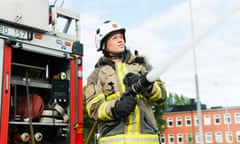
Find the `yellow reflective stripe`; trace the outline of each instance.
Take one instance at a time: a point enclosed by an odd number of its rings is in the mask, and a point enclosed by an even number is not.
[[[150,100],[153,101],[159,100],[162,96],[161,94],[161,90],[158,84],[155,82],[154,84],[157,89],[155,93],[150,97]]]
[[[140,133],[140,120],[141,122],[140,117],[140,110],[138,106],[136,106],[136,112],[135,110],[136,116],[136,128],[135,132],[138,133]]]
[[[138,106],[136,106],[134,113],[131,113],[128,117],[129,122],[127,128],[127,133],[132,134],[139,133],[140,131],[140,111]]]
[[[134,125],[135,125],[133,120],[135,113],[136,112],[133,112],[128,115],[128,120],[127,133],[130,134],[134,134],[133,129]],[[135,110],[136,110],[136,109],[135,108]]]
[[[112,117],[107,114],[106,109],[106,108],[108,104],[108,102],[103,102],[105,103],[102,103],[98,110],[98,118],[101,120],[112,120]]]
[[[96,103],[103,102],[105,101],[105,95],[104,94],[100,94],[98,95],[91,100],[87,105],[86,107],[87,109],[88,114],[90,115],[91,107],[92,105]]]
[[[125,91],[125,86],[123,82],[123,80],[128,71],[126,67],[126,64],[124,63],[116,63],[117,73],[118,76],[120,80],[121,87],[123,92]]]
[[[120,92],[116,92],[116,93],[106,96],[107,101],[110,100],[112,100],[118,98],[120,96]]]
[[[100,138],[99,140],[99,144],[144,144],[142,143],[147,144],[159,144],[159,139],[158,135],[154,134],[133,134],[135,135],[129,134],[122,134],[120,135],[111,136]]]
[[[123,75],[126,75],[128,71],[127,68],[127,66],[124,62],[123,66],[123,70],[125,74]]]

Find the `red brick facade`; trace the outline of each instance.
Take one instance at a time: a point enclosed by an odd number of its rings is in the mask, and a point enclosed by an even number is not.
[[[204,144],[240,144],[240,107],[230,107],[226,108],[211,109],[201,110],[202,124],[202,129],[203,133],[202,136]],[[161,139],[163,144],[196,144],[200,143],[199,130],[199,126],[198,115],[196,110],[192,111],[170,112],[166,112],[163,116],[166,121],[166,128],[162,135]]]

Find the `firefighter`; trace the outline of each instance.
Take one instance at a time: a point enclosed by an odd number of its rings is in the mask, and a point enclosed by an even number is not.
[[[102,26],[96,30],[95,40],[97,51],[102,51],[103,54],[97,62],[93,71],[89,76],[87,80],[86,93],[86,106],[89,116],[98,122],[98,134],[99,132],[98,144],[131,144],[135,143],[156,144],[160,143],[158,128],[152,109],[152,103],[161,103],[166,96],[166,92],[164,84],[160,79],[153,82],[146,81],[142,84],[140,84],[140,91],[130,91],[133,84],[137,83],[140,78],[145,78],[146,74],[151,70],[151,66],[147,63],[145,58],[136,54],[133,54],[126,46],[125,28],[113,21],[107,21],[102,24]]]

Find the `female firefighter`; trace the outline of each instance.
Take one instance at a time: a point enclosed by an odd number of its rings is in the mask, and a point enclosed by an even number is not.
[[[145,76],[152,69],[143,56],[133,55],[131,51],[126,48],[125,44],[126,40],[125,33],[125,29],[118,24],[112,21],[106,21],[96,32],[95,39],[97,51],[102,51],[103,55],[96,64],[93,72],[89,76],[87,80],[86,93],[86,103],[87,111],[90,117],[98,121],[98,132],[100,135],[98,140],[98,144],[135,144],[139,143],[150,144],[159,144],[160,141],[157,124],[152,109],[152,103],[161,103],[166,96],[166,92],[163,81],[158,80],[151,82],[147,81]],[[140,78],[142,82],[139,82]]]

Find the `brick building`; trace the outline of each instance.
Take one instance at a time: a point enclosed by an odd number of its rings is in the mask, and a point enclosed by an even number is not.
[[[240,107],[229,107],[225,108],[221,107],[215,107],[208,109],[203,104],[201,107],[202,126],[203,132],[202,136],[203,138],[204,144],[240,144]],[[199,125],[198,116],[196,108],[196,104],[192,104],[185,106],[170,106],[166,111],[163,116],[166,121],[166,128],[161,137],[162,144],[196,144],[200,143],[199,130]]]

